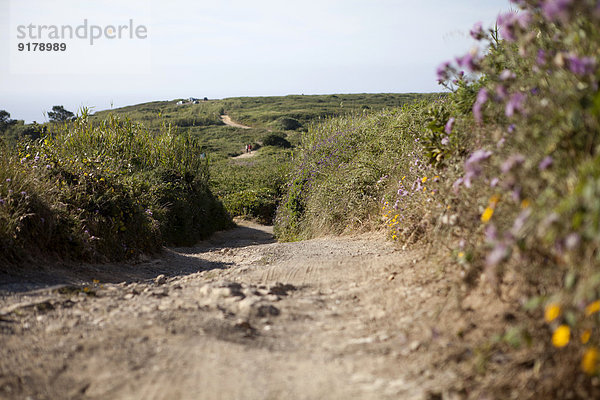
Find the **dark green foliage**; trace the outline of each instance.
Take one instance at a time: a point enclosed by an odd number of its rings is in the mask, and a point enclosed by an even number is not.
[[[302,125],[297,119],[288,117],[281,117],[276,121],[276,125],[280,127],[281,129],[286,130],[295,130],[299,129],[303,126]]]
[[[6,131],[7,128],[17,122],[14,120],[10,119],[10,113],[5,110],[0,110],[0,133]]]
[[[47,113],[48,117],[51,122],[64,122],[72,120],[74,116],[74,113],[65,109],[62,105],[52,106],[52,110]]]
[[[284,148],[291,148],[292,146],[290,142],[282,136],[274,134],[268,134],[263,140],[263,145],[266,146],[272,146]]]

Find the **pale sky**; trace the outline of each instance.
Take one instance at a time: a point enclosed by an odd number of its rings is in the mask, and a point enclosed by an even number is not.
[[[510,9],[509,0],[306,0],[300,1],[244,0],[0,0],[0,109],[6,109],[14,119],[45,121],[43,113],[55,105],[63,105],[74,112],[83,105],[99,110],[151,101],[193,97],[215,98],[296,94],[433,92],[442,90],[436,83],[435,69],[442,62],[467,52],[475,43],[467,34],[475,22],[482,21],[485,26],[492,26],[497,15]],[[126,28],[124,38],[111,40],[100,38],[91,46],[88,38],[44,38],[43,42],[66,43],[67,49],[63,52],[18,51],[16,46],[41,40],[17,37],[17,26],[82,26],[85,19],[100,29],[118,25],[145,26],[148,37],[131,39]]]

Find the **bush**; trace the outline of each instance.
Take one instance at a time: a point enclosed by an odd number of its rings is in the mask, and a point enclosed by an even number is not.
[[[380,199],[390,182],[389,177],[397,172],[404,162],[419,165],[422,161],[417,143],[420,132],[424,129],[423,117],[428,103],[415,103],[393,111],[386,111],[366,116],[357,115],[333,118],[319,125],[312,126],[304,137],[276,218],[276,235],[283,240],[294,240],[326,233],[338,233],[351,229],[372,227],[376,225],[373,210],[377,210]],[[416,177],[416,169],[409,174]]]
[[[264,146],[274,146],[284,148],[291,148],[292,146],[290,142],[288,140],[281,136],[274,134],[269,134],[262,141]]]
[[[302,124],[297,119],[289,117],[281,117],[276,121],[276,125],[280,127],[281,129],[286,130],[296,130],[302,128]]]
[[[276,207],[279,203],[284,183],[290,167],[291,152],[272,147],[265,147],[260,154],[250,159],[238,160],[223,159],[212,165],[211,187],[219,197],[230,215],[256,219],[270,225],[273,221]]]
[[[22,142],[17,149],[2,148],[2,168],[0,174],[0,251],[13,262],[27,255],[55,254],[61,257],[89,260],[119,260],[159,250],[162,243],[178,245],[191,244],[217,230],[229,226],[231,222],[221,204],[213,197],[208,188],[208,166],[206,160],[198,157],[200,147],[194,140],[181,136],[175,136],[168,132],[153,134],[138,125],[112,117],[95,126],[88,122],[86,112],[74,122],[55,128],[51,135],[35,141]]]
[[[438,72],[441,83],[452,90],[452,94],[404,118],[401,111],[391,118],[384,115],[332,120],[317,128],[311,128],[302,145],[277,216],[277,233],[284,239],[313,236],[325,232],[338,232],[379,218],[393,239],[405,243],[424,237],[452,247],[452,263],[463,271],[465,281],[489,285],[509,304],[524,304],[526,313],[514,324],[532,346],[526,355],[555,379],[528,383],[550,397],[598,397],[592,381],[580,375],[599,376],[598,349],[600,345],[600,213],[600,103],[599,86],[600,18],[596,1],[515,1],[522,10],[499,16],[497,28],[485,30],[478,24],[471,34],[484,42],[486,48],[443,65]],[[512,284],[509,291],[503,282],[510,274]],[[507,369],[505,378],[515,373]],[[374,208],[379,197],[381,208]],[[465,76],[464,69],[474,74]]]
[[[479,228],[466,230],[464,236],[471,252],[482,256],[474,260],[474,269],[482,269],[492,284],[497,285],[508,265],[516,270],[525,282],[533,286],[550,281],[562,283],[532,300],[531,304],[546,305],[547,322],[553,336],[544,338],[548,353],[559,358],[561,351],[584,355],[581,367],[586,374],[598,375],[598,364],[584,362],[600,343],[597,335],[600,325],[594,310],[600,296],[599,248],[600,244],[600,208],[597,201],[600,172],[600,97],[597,89],[600,76],[597,57],[600,52],[600,34],[597,1],[576,2],[520,1],[521,11],[499,16],[499,30],[484,31],[479,25],[472,34],[486,44],[487,54],[475,56],[471,53],[458,59],[459,66],[445,65],[440,71],[440,78],[448,86],[459,67],[467,67],[474,72],[484,74],[484,78],[469,86],[477,92],[472,108],[472,117],[455,116],[471,126],[470,155],[464,163],[464,174],[453,185],[460,192],[460,203],[481,207]],[[595,333],[581,343],[571,339],[560,344],[556,337],[566,330],[577,334]],[[456,210],[459,215],[472,215],[474,210],[460,207]],[[547,316],[554,309],[556,316]],[[481,241],[482,230],[487,233]],[[553,346],[563,350],[551,350]]]

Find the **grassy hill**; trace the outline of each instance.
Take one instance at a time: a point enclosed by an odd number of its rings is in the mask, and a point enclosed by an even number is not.
[[[171,127],[178,134],[198,140],[201,151],[205,152],[210,162],[211,190],[221,199],[232,216],[245,215],[269,224],[272,220],[288,173],[294,149],[311,126],[331,118],[344,115],[361,115],[401,106],[419,99],[428,99],[440,96],[432,94],[333,94],[329,95],[298,95],[263,97],[240,97],[217,100],[203,100],[191,101],[183,99],[153,102],[98,112],[92,116],[92,121],[98,123],[111,115],[117,115],[142,124],[152,131],[159,132]],[[252,129],[243,129],[225,125],[220,118],[225,113],[235,121],[252,127]],[[244,152],[246,144],[252,144],[255,149],[260,149],[254,157],[242,159],[232,159]]]
[[[195,103],[180,99],[169,101],[156,101],[110,110],[101,111],[94,114],[91,121],[101,121],[111,114],[128,118],[133,121],[141,123],[151,130],[158,131],[169,125],[176,128],[179,134],[188,134],[201,140],[202,145],[213,158],[222,158],[241,154],[247,143],[259,144],[269,133],[279,135],[286,138],[293,143],[298,143],[300,135],[295,133],[306,131],[309,125],[329,117],[397,107],[415,100],[437,96],[434,94],[349,94],[315,95],[297,95],[262,97],[241,97],[201,101]],[[223,114],[227,114],[235,121],[253,127],[252,131],[225,126],[219,117]]]

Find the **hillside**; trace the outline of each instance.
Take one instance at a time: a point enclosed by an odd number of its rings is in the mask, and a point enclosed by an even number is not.
[[[439,97],[439,94],[334,94],[330,95],[298,95],[263,97],[239,97],[220,100],[198,99],[180,99],[152,102],[94,113],[91,120],[97,122],[111,115],[127,118],[157,132],[171,126],[177,135],[187,135],[198,140],[209,161],[212,191],[223,201],[230,215],[255,218],[264,223],[271,223],[280,199],[294,149],[313,125],[337,116],[370,114],[385,109],[391,109],[419,100],[428,100]],[[256,151],[249,157],[231,158],[243,154],[246,144],[251,144]],[[244,124],[252,129],[225,125],[221,116],[227,116],[235,125]]]

